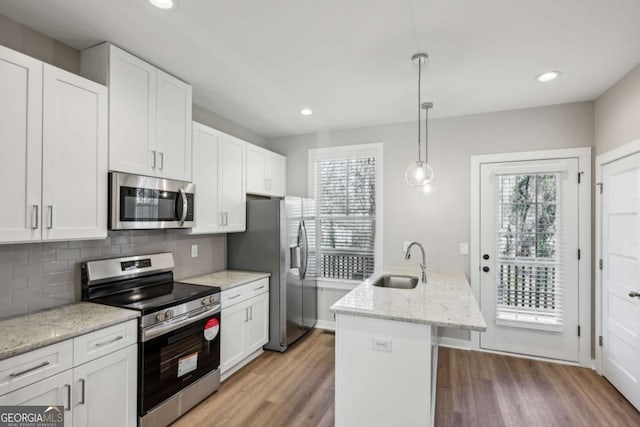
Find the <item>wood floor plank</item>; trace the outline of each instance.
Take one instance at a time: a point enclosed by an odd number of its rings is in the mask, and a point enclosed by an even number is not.
[[[612,427],[640,427],[640,413],[603,378],[589,369],[481,352],[440,348],[435,419],[437,427],[536,427],[595,426]],[[334,425],[334,354],[335,336],[328,331],[315,330],[284,353],[266,352],[223,383],[221,389],[174,423],[173,427],[254,427],[330,427]]]

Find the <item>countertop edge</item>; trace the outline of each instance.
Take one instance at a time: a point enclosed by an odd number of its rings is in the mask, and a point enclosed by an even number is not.
[[[335,314],[372,318],[382,320],[396,321],[415,324],[419,324],[442,327],[446,327],[472,331],[482,332],[486,331],[486,325],[484,326],[454,323],[450,323],[433,320],[409,318],[405,318],[400,316],[392,316],[376,313],[369,313],[358,311],[352,309],[330,308],[330,311]]]

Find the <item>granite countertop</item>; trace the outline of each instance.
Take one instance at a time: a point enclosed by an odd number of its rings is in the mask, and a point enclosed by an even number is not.
[[[139,317],[139,312],[120,308],[86,302],[81,302],[49,310],[11,318],[0,321],[0,360],[63,341],[78,336]]]
[[[344,314],[448,327],[479,331],[486,331],[486,324],[465,275],[461,272],[457,273],[440,273],[434,272],[428,274],[427,284],[419,283],[415,289],[394,289],[371,286],[379,276],[379,274],[363,282],[329,308],[336,314]]]
[[[223,291],[251,282],[264,278],[270,277],[270,273],[227,270],[178,280],[179,282],[200,285],[220,287],[222,291]]]

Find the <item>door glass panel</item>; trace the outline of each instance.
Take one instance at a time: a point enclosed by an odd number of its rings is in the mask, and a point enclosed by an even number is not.
[[[532,322],[562,327],[562,299],[563,283],[561,254],[559,237],[560,233],[559,196],[559,174],[509,174],[496,176],[497,182],[497,253],[496,320],[504,320],[512,322],[523,322],[523,328]]]

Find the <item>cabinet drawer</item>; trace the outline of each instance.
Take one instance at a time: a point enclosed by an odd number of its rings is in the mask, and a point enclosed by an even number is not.
[[[73,349],[74,365],[77,366],[128,346],[137,343],[138,321],[136,319],[116,325],[74,338],[73,343]]]
[[[222,308],[228,307],[245,300],[247,297],[247,290],[246,285],[241,285],[230,289],[226,290],[222,292],[221,298],[221,302]]]
[[[250,298],[254,296],[262,294],[269,291],[269,278],[265,278],[246,284],[247,290],[247,297]]]
[[[73,364],[73,345],[72,340],[68,340],[0,361],[0,395],[16,390],[72,368]]]

